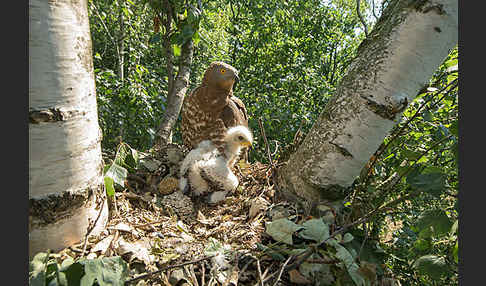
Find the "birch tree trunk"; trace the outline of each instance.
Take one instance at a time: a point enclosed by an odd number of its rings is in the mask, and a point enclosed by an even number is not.
[[[108,210],[102,181],[101,134],[98,122],[95,86],[92,58],[92,47],[90,35],[87,8],[87,0],[76,1],[60,0],[56,1],[30,0],[29,5],[29,255],[31,259],[35,253],[49,249],[57,251],[83,239],[89,226],[92,234],[98,233],[103,229],[107,219]]]
[[[288,164],[278,170],[277,180],[282,191],[288,195],[314,202],[338,200],[346,194],[345,188],[350,186],[393,126],[399,123],[403,111],[414,98],[422,87],[427,84],[433,74],[451,50],[456,46],[458,38],[458,0],[435,0],[423,1],[395,0],[390,2],[367,39],[359,47],[357,56],[350,65],[347,73],[340,82],[336,92],[319,117],[298,149],[290,158]]]

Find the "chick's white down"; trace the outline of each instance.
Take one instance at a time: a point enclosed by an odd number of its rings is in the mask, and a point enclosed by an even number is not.
[[[224,140],[224,154],[221,153],[211,141],[205,140],[199,143],[197,147],[188,153],[181,166],[181,178],[179,186],[184,193],[190,192],[191,195],[200,196],[209,194],[208,199],[209,203],[214,203],[223,200],[228,192],[235,190],[239,183],[237,178],[231,169],[239,154],[242,148],[251,145],[253,138],[250,131],[245,126],[236,126],[227,130]]]

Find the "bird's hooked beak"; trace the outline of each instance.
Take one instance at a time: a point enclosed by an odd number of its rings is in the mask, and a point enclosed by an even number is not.
[[[245,141],[244,143],[243,141],[241,145],[244,147],[248,147],[252,145],[253,144],[249,141]]]

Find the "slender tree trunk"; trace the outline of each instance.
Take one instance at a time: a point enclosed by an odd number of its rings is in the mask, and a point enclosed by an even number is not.
[[[402,112],[427,82],[448,54],[457,45],[458,29],[458,0],[414,1],[396,0],[390,2],[367,39],[359,47],[357,56],[349,66],[347,74],[341,79],[338,89],[319,117],[298,149],[290,158],[288,164],[279,169],[277,179],[283,192],[311,201],[332,200],[342,198],[346,193],[345,188],[349,187],[389,132],[400,120]]]
[[[191,38],[181,47],[181,57],[177,76],[173,83],[172,88],[169,88],[169,92],[167,98],[167,104],[164,117],[158,129],[157,136],[157,140],[155,144],[158,147],[171,143],[172,139],[172,129],[177,121],[188,86],[191,69],[190,68],[192,63],[194,46]]]
[[[108,212],[102,179],[101,134],[98,122],[95,85],[92,58],[92,50],[87,9],[87,0],[77,1],[60,0],[56,1],[30,0],[29,5],[29,256],[32,257],[35,253],[49,249],[57,251],[83,239],[86,234],[90,220],[98,222],[92,225],[91,234],[99,233],[104,227]]]
[[[124,59],[125,45],[124,40],[125,36],[124,17],[124,13],[122,8],[124,7],[124,1],[122,0],[118,3],[120,4],[119,19],[119,26],[120,30],[118,38],[118,75],[122,83],[124,80]]]

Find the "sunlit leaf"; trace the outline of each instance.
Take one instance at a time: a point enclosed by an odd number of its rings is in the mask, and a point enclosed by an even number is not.
[[[436,210],[430,210],[426,211],[420,215],[415,225],[419,233],[419,237],[429,237],[433,235],[439,236],[447,234],[451,230],[452,223],[448,216],[447,216],[443,210],[438,209]]]
[[[128,171],[123,167],[122,167],[115,163],[113,163],[110,167],[105,174],[105,177],[109,177],[109,178],[113,179],[114,183],[119,184],[117,185],[123,186],[128,174]]]
[[[440,279],[448,274],[448,268],[444,258],[434,255],[425,255],[416,260],[413,265],[418,271],[420,274],[424,274],[429,276],[433,279]]]
[[[285,218],[281,218],[271,222],[266,222],[266,233],[270,235],[274,239],[277,241],[286,243],[287,244],[292,245],[293,243],[292,237],[293,233],[302,228],[304,228]]]
[[[444,173],[435,172],[437,173],[415,174],[410,174],[407,178],[407,183],[413,188],[419,191],[426,192],[434,196],[439,197],[442,192],[443,192],[445,188],[445,183],[446,177]]]
[[[303,228],[304,229],[300,232],[300,236],[306,239],[310,239],[315,241],[319,243],[322,242],[329,237],[329,226],[325,223],[324,223],[322,219],[318,218],[320,219],[311,219],[307,221],[302,224]]]
[[[172,44],[174,56],[178,57],[179,56],[181,55],[181,46],[180,46],[176,44],[174,44],[173,46]]]

